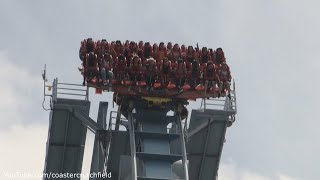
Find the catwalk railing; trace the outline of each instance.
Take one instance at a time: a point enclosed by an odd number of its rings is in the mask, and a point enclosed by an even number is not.
[[[230,111],[234,111],[236,114],[237,109],[236,104],[236,94],[235,87],[235,83],[233,80],[233,84],[229,93],[229,95],[224,96],[226,97],[214,98],[203,98],[201,102],[200,109],[207,110],[205,109],[219,110]]]
[[[51,110],[53,107],[53,102],[57,102],[57,98],[77,99],[82,100],[89,100],[89,87],[78,84],[77,84],[58,82],[58,78],[55,78],[52,84],[46,84],[46,80],[44,83],[44,96],[46,97],[50,97],[50,104]],[[51,93],[51,94],[49,93],[50,91]]]

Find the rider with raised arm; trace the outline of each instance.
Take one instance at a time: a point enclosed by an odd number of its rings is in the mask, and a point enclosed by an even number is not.
[[[199,61],[197,59],[193,59],[193,60],[190,64],[190,69],[189,74],[190,84],[193,89],[200,83],[199,80],[200,82],[200,78],[202,71],[201,73],[201,69]]]

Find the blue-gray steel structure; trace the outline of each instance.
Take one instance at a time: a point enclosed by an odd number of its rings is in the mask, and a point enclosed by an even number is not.
[[[234,88],[231,92],[231,98],[207,99],[203,100],[201,109],[191,111],[190,123],[187,127],[187,120],[181,118],[177,105],[181,105],[174,101],[167,103],[164,107],[154,106],[147,106],[139,101],[135,100],[130,101],[132,108],[128,108],[125,113],[120,107],[118,111],[111,112],[107,121],[108,102],[100,102],[97,122],[89,118],[90,103],[87,95],[85,99],[79,100],[58,97],[59,83],[55,79],[53,90],[50,117],[50,124],[48,136],[45,168],[44,172],[71,173],[81,173],[82,162],[87,128],[95,133],[95,140],[90,173],[111,173],[111,179],[118,180],[168,180],[172,179],[197,180],[204,180],[217,179],[219,164],[225,139],[226,129],[235,121],[236,107],[236,98]],[[167,115],[170,110],[175,111],[173,116]],[[93,180],[104,178],[89,178]]]
[[[44,172],[48,174],[51,173],[81,173],[82,163],[87,130],[87,128],[75,115],[73,111],[78,111],[88,115],[90,108],[90,102],[82,100],[58,99],[53,104],[53,108],[50,114],[49,129],[48,135],[46,155],[45,166]],[[44,177],[44,179],[53,179],[48,177]]]

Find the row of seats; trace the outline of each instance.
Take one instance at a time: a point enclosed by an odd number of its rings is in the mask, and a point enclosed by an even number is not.
[[[91,37],[81,42],[80,51],[80,59],[84,59],[85,54],[89,52],[95,52],[100,58],[102,54],[107,53],[113,56],[114,58],[119,56],[121,54],[125,56],[128,59],[132,58],[133,54],[138,55],[141,59],[143,61],[150,57],[152,57],[158,62],[162,60],[166,57],[171,61],[176,61],[181,58],[184,62],[189,63],[196,59],[202,64],[211,61],[215,64],[221,64],[227,60],[221,47],[214,50],[211,48],[203,47],[200,49],[197,45],[197,47],[182,45],[176,44],[172,45],[169,41],[166,46],[164,42],[160,42],[158,46],[157,42],[152,45],[148,42],[139,41],[139,43],[132,41],[131,42],[128,40],[123,43],[119,40],[110,42],[104,39],[96,41],[93,41]]]
[[[229,67],[226,63],[222,49],[221,50],[223,56],[216,56],[214,61],[209,55],[207,60],[200,59],[204,57],[195,58],[197,54],[193,53],[194,56],[190,59],[184,59],[180,49],[177,58],[175,55],[175,49],[179,49],[176,44],[171,51],[167,51],[171,48],[165,48],[166,52],[163,57],[156,55],[155,51],[151,50],[146,52],[147,48],[145,47],[151,47],[149,43],[143,43],[139,42],[139,46],[134,42],[122,44],[120,41],[116,41],[114,47],[112,41],[110,44],[105,40],[95,42],[90,38],[89,38],[81,42],[80,53],[80,58],[83,62],[83,67],[82,71],[84,75],[84,84],[86,80],[101,79],[104,85],[109,84],[110,87],[113,79],[120,83],[128,79],[129,87],[140,84],[135,82],[146,82],[148,90],[152,90],[156,82],[163,88],[177,87],[181,89],[184,87],[194,88],[201,87],[206,83],[209,89],[218,87],[220,92],[225,89],[229,90],[229,83],[231,80],[231,76]],[[224,57],[222,62],[217,63],[217,57]],[[205,51],[202,47],[201,54]],[[160,43],[160,48],[163,44],[165,43]],[[119,48],[124,50],[119,52]],[[214,52],[218,52],[220,48],[219,48]],[[143,56],[139,55],[139,51]],[[204,88],[198,88],[202,90]]]

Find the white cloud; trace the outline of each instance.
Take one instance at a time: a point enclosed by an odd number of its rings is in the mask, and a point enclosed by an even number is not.
[[[24,124],[29,124],[34,123],[36,119],[39,120],[43,117],[45,111],[41,111],[41,100],[42,92],[40,71],[38,77],[29,72],[25,67],[19,66],[13,63],[6,52],[0,50],[0,100],[0,118],[1,116],[0,126],[1,128],[10,126],[10,125],[23,123]]]
[[[286,175],[282,174],[279,174],[278,176],[279,180],[299,180],[296,178],[290,177]]]
[[[13,178],[5,176],[7,175],[19,173],[29,173],[33,175],[40,174],[43,172],[44,163],[45,159],[45,152],[47,133],[47,126],[36,126],[30,127],[14,126],[6,131],[0,131],[0,157],[1,161],[0,166],[0,180],[8,180]],[[38,180],[42,178],[30,178],[30,180]]]
[[[6,180],[13,179],[9,177],[5,177],[6,173],[10,174],[15,173],[27,173],[38,174],[42,173],[44,165],[47,133],[47,125],[42,122],[47,122],[48,116],[41,108],[41,76],[37,77],[31,73],[24,67],[17,65],[11,60],[6,52],[0,50],[0,103],[0,157],[1,161],[0,166],[0,179]]]
[[[231,160],[229,160],[229,161],[221,163],[219,170],[219,173],[218,180],[299,180],[299,179],[291,177],[282,173],[277,174],[272,176],[271,177],[267,175],[263,175],[254,171],[250,169],[243,168],[239,166],[234,162]]]

